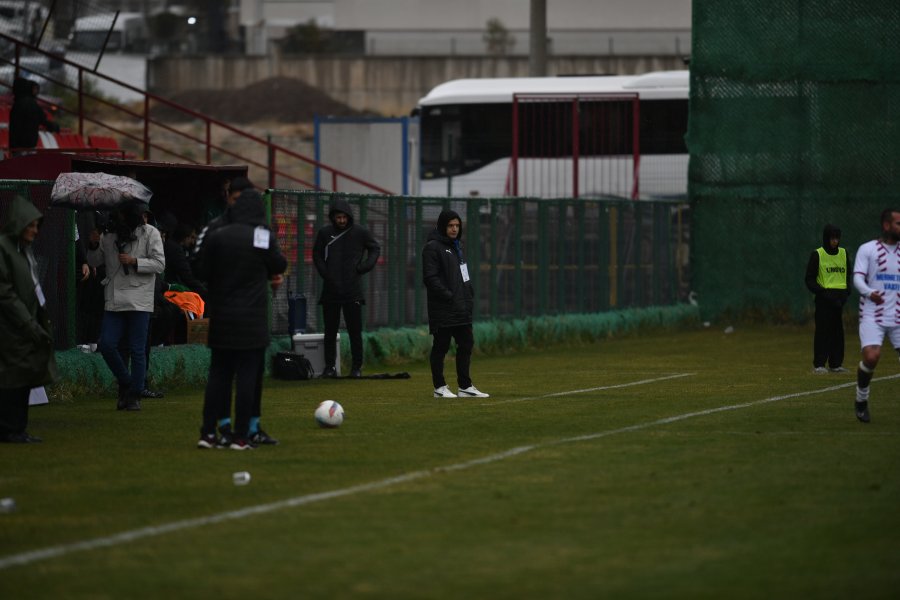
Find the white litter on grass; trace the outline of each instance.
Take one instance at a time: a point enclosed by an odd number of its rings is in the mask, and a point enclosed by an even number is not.
[[[776,396],[764,399],[681,414],[620,428],[512,448],[472,460],[445,466],[416,471],[372,482],[325,492],[310,494],[222,513],[131,530],[105,537],[65,544],[7,556],[0,558],[0,569],[25,565],[78,552],[116,546],[169,533],[207,526],[223,522],[232,521],[331,499],[379,490],[400,484],[428,478],[438,474],[463,470],[500,461],[541,448],[594,440],[624,433],[632,432],[722,412],[744,409],[795,398],[825,393],[855,386],[856,381],[819,389]],[[900,378],[900,374],[873,379],[879,381]]]

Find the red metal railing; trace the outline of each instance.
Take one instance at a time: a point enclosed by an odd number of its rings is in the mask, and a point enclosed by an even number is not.
[[[393,194],[388,190],[221,121],[83,66],[0,33],[0,38],[14,48],[13,59],[0,55],[0,66],[13,65],[15,75],[8,81],[0,79],[0,85],[11,89],[14,78],[19,74],[23,52],[44,57],[61,65],[76,72],[73,78],[54,76],[55,71],[39,72],[29,65],[29,70],[62,90],[74,92],[74,106],[59,105],[59,113],[71,115],[77,122],[77,133],[84,137],[87,124],[114,133],[122,140],[130,140],[143,160],[149,160],[155,152],[193,164],[213,164],[213,160],[233,159],[265,172],[267,188],[298,186],[304,188],[331,191],[341,191],[340,186],[343,182],[351,182],[366,189],[368,193]],[[86,73],[93,78],[106,81],[143,97],[142,113],[92,92],[85,78]],[[166,120],[152,117],[152,108],[164,107],[202,125],[202,136],[178,129],[171,118]],[[305,178],[305,172],[318,169],[330,176],[331,188],[321,188]],[[237,137],[237,143],[217,143],[212,140],[217,129]],[[103,111],[114,114],[141,134],[126,130],[121,123],[101,114]],[[190,151],[192,147],[202,150],[203,160],[196,159]],[[168,144],[163,139],[168,135],[174,140]],[[254,151],[265,158],[253,158]],[[164,135],[155,136],[159,131]]]

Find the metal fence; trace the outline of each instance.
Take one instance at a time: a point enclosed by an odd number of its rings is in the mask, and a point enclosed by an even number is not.
[[[288,281],[273,301],[273,330],[286,332],[288,327],[289,293],[304,296],[307,302],[306,322],[308,331],[321,331],[321,314],[316,304],[322,285],[312,261],[312,248],[317,230],[327,224],[328,207],[334,197],[341,196],[353,206],[356,222],[367,227],[382,246],[382,255],[375,269],[364,277],[366,304],[364,315],[367,327],[417,326],[427,323],[426,295],[421,276],[421,251],[442,209],[451,208],[463,218],[463,244],[476,292],[475,319],[489,319],[603,311],[617,308],[672,304],[686,299],[689,289],[689,210],[685,202],[665,201],[644,202],[572,199],[487,198],[433,198],[337,194],[272,189],[269,194],[280,246],[289,260]]]
[[[442,209],[451,208],[460,214],[464,223],[464,246],[476,293],[475,318],[481,320],[572,313],[588,313],[628,307],[667,305],[686,300],[689,289],[689,265],[690,211],[684,202],[615,201],[574,199],[480,198],[460,199],[340,194],[271,189],[266,195],[279,244],[289,263],[286,282],[272,298],[272,333],[288,334],[289,295],[301,295],[307,300],[305,331],[322,331],[321,313],[316,304],[322,285],[311,259],[316,231],[326,224],[330,202],[339,195],[353,206],[356,222],[369,228],[383,249],[376,268],[364,278],[366,305],[364,317],[367,328],[417,326],[427,323],[426,295],[421,276],[421,250]],[[59,349],[76,345],[78,315],[75,255],[76,232],[73,210],[48,207],[52,181],[0,180],[0,224],[6,224],[8,206],[16,193],[31,200],[44,215],[44,222],[34,247]]]

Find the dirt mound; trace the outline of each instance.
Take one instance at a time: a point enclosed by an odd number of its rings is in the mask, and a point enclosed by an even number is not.
[[[190,90],[173,95],[169,100],[197,112],[227,123],[251,123],[261,121],[273,121],[291,123],[313,120],[313,116],[356,116],[362,114],[313,87],[298,79],[283,77],[275,77],[258,82],[239,90]],[[181,122],[191,120],[188,116],[167,106],[155,106],[151,112],[153,119]]]

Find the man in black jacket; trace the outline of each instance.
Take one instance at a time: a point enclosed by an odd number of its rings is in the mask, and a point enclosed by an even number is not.
[[[443,371],[444,359],[449,349],[451,337],[456,340],[456,368],[459,397],[490,397],[473,386],[469,371],[472,352],[474,347],[473,322],[474,291],[461,245],[462,233],[462,222],[458,214],[450,209],[440,212],[436,228],[431,232],[423,250],[423,280],[427,290],[427,305],[430,331],[434,337],[430,357],[435,398],[451,398],[458,397],[447,386]]]
[[[342,312],[350,341],[352,361],[350,377],[360,377],[363,360],[362,327],[362,307],[365,303],[360,282],[361,276],[373,269],[380,255],[380,246],[366,228],[355,224],[351,207],[346,200],[338,198],[333,201],[328,215],[331,223],[318,231],[313,250],[314,264],[324,283],[319,302],[323,309],[324,327],[324,357],[325,367],[321,377],[336,377],[335,365],[337,356],[336,339]]]
[[[231,449],[242,450],[254,447],[250,439],[251,418],[266,347],[270,340],[267,312],[269,283],[273,277],[284,272],[288,263],[279,250],[275,237],[266,226],[264,205],[258,192],[249,189],[242,192],[228,212],[228,223],[207,234],[201,262],[201,276],[207,283],[206,314],[210,321],[208,342],[211,352],[209,375],[205,396],[199,448],[211,448],[225,444],[216,436],[216,427],[226,405],[230,414],[232,381],[236,385],[233,437],[228,444]]]

